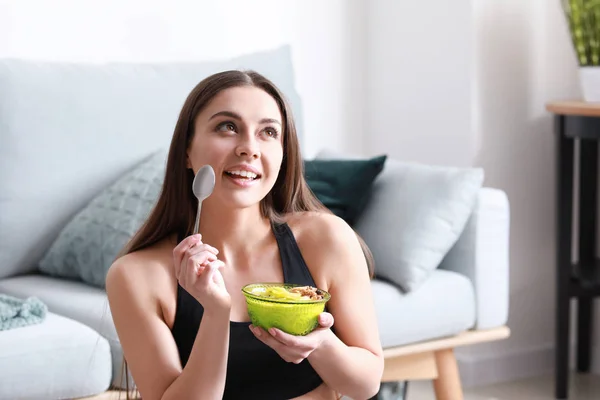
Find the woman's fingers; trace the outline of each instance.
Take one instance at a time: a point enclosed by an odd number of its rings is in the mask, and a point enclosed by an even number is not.
[[[208,284],[211,280],[219,285],[224,286],[222,275],[217,271],[225,265],[222,261],[217,259],[216,256],[210,253],[203,253],[188,259],[187,265],[182,265],[180,274],[178,278],[180,282],[184,282],[186,286],[188,283],[192,284],[197,280],[204,279],[203,284]]]
[[[334,324],[334,320],[333,315],[327,312],[322,312],[319,316],[318,321],[321,328],[325,328],[326,329],[331,328]]]
[[[226,264],[222,261],[217,259],[213,261],[211,261],[209,266],[215,269],[220,269],[224,267],[225,265]]]
[[[270,333],[258,327],[251,326],[250,329],[259,340],[274,350],[287,362],[298,364],[308,357],[313,349],[312,346],[302,345],[300,341],[294,346],[285,344],[278,340]]]
[[[173,253],[173,260],[176,273],[176,277],[180,275],[180,269],[182,262],[184,256],[187,249],[201,242],[201,234],[191,235],[184,239],[174,248]]]
[[[216,260],[210,263],[209,267],[213,269],[212,277],[212,281],[216,284],[221,287],[224,287],[225,285],[223,277],[220,271],[220,269],[224,267],[226,265],[220,260]]]
[[[217,260],[217,256],[213,254],[205,251],[204,252],[197,254],[193,256],[187,260],[187,267],[189,271],[188,273],[198,273],[199,269],[206,266],[211,262]]]
[[[198,234],[199,235],[193,235],[185,239],[174,249],[173,254],[174,264],[176,276],[181,276],[181,266],[188,261],[185,260],[192,258],[202,252],[207,252],[211,253],[216,257],[219,252],[217,249],[200,241],[202,235]]]
[[[208,283],[212,279],[215,272],[218,273],[218,269],[225,265],[223,262],[217,259],[215,259],[207,262],[200,268],[196,272],[200,279],[206,281],[203,283]]]
[[[208,252],[216,256],[218,254],[218,250],[215,248],[207,244],[203,243],[199,243],[195,245],[186,249],[184,253],[184,257],[192,258],[196,255],[203,252]]]
[[[198,269],[202,266],[207,264],[212,261],[216,260],[217,258],[215,254],[206,250],[199,249],[197,253],[192,255],[191,257],[186,256],[182,261],[179,270],[179,272],[177,276],[180,282],[189,282],[191,274],[197,273]],[[205,245],[200,245],[200,247]]]
[[[226,265],[222,261],[216,258],[214,258],[210,257],[208,261],[203,263],[197,270],[198,275],[207,268],[211,268],[217,270],[222,268]]]
[[[192,244],[201,241],[202,235],[200,234],[194,234],[196,235],[191,235],[185,238],[175,247],[173,251],[176,252],[181,251],[182,249],[184,250]]]

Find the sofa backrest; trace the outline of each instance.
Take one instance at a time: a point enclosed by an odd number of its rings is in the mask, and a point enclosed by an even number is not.
[[[302,132],[302,113],[300,99],[295,87],[290,46],[283,46],[277,49],[247,55],[226,61],[183,63],[137,64],[112,63],[106,64],[78,64],[5,59],[0,61],[0,278],[31,272],[66,223],[100,191],[141,160],[160,148],[168,148],[179,112],[187,95],[198,82],[212,73],[228,69],[254,69],[274,81],[287,97],[293,108],[300,136]]]

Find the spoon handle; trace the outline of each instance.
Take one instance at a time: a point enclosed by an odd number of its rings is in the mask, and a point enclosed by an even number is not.
[[[194,227],[193,234],[197,234],[199,229],[199,225],[200,217],[202,203],[200,200],[198,203],[196,218]]]

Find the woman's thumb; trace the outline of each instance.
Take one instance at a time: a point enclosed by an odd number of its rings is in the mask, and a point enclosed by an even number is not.
[[[319,315],[319,325],[322,327],[326,328],[330,328],[334,324],[334,320],[333,316],[329,313],[328,312],[324,312]]]

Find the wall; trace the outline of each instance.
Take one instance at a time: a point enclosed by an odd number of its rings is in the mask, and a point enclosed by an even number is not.
[[[509,340],[465,349],[461,353],[467,383],[481,383],[552,373],[554,361],[555,264],[554,217],[555,176],[554,135],[551,115],[544,110],[547,101],[580,97],[575,59],[559,1],[478,0],[474,2],[475,46],[474,102],[475,156],[472,164],[486,168],[486,185],[505,189],[511,202],[511,279],[509,324],[513,334]],[[600,353],[595,359],[600,362]],[[597,361],[595,371],[599,370]]]
[[[367,109],[365,137],[367,151],[373,154],[385,152],[400,159],[441,164],[470,165],[473,158],[473,132],[471,128],[471,103],[473,52],[473,37],[470,1],[458,1],[436,0],[427,2],[384,0],[370,0],[367,12]]]
[[[169,2],[154,0],[108,0],[101,2],[84,2],[76,0],[55,0],[51,2],[40,0],[0,0],[0,57],[13,57],[33,59],[90,62],[123,61],[170,61],[219,59],[270,48],[289,43],[292,47],[298,89],[303,100],[305,134],[303,143],[305,155],[310,157],[323,147],[331,147],[354,151],[362,150],[362,86],[364,70],[359,56],[363,53],[363,0],[335,0],[324,2],[316,0],[298,0],[281,2],[276,0],[230,1],[196,1],[176,0]]]

